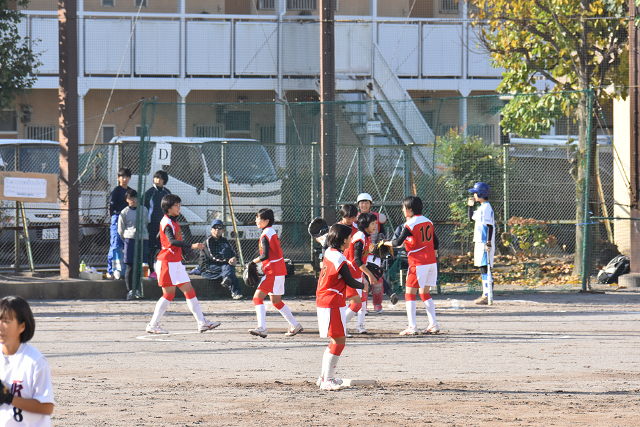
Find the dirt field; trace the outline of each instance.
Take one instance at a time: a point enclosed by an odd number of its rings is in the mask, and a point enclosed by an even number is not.
[[[267,324],[270,334],[265,340],[246,333],[255,323],[252,301],[203,301],[205,316],[222,322],[220,329],[203,334],[195,332],[196,324],[183,301],[175,300],[161,324],[172,333],[167,336],[153,336],[143,333],[156,302],[92,301],[31,301],[38,325],[33,344],[47,356],[52,368],[56,401],[52,424],[59,426],[365,426],[389,425],[496,426],[639,426],[640,360],[639,351],[640,295],[632,293],[606,294],[534,294],[499,296],[494,307],[475,307],[470,296],[435,296],[437,315],[443,333],[437,336],[398,337],[397,333],[407,325],[403,302],[385,309],[385,314],[367,316],[368,335],[349,339],[337,372],[340,378],[377,379],[378,385],[332,392],[321,391],[315,385],[326,340],[318,337],[314,300],[287,301],[306,331],[292,339],[283,336],[287,324],[275,309],[268,304]],[[418,326],[426,327],[426,312],[418,310]]]

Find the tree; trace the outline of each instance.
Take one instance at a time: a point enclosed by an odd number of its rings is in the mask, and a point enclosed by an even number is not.
[[[516,96],[504,107],[502,125],[505,131],[523,135],[537,136],[548,131],[558,118],[578,116],[579,140],[573,152],[573,165],[570,172],[576,183],[576,223],[584,223],[584,203],[587,196],[590,203],[589,210],[595,213],[599,210],[595,164],[595,156],[597,143],[595,126],[591,126],[600,108],[612,99],[626,98],[628,81],[628,6],[625,0],[471,0],[474,22],[479,29],[479,39],[491,56],[493,65],[505,69],[498,93],[531,94],[537,93],[536,80],[542,77],[553,85],[543,94],[536,96]],[[576,250],[574,274],[581,274],[583,227],[578,225],[576,229]],[[587,149],[592,150],[590,188],[586,189]],[[587,91],[592,91],[594,101],[591,105]]]
[[[41,55],[33,53],[30,47],[28,38],[22,38],[18,33],[18,25],[24,16],[17,8],[27,6],[29,0],[0,0],[0,112],[13,106],[16,95],[33,86],[37,78],[35,72],[40,63],[37,58]]]

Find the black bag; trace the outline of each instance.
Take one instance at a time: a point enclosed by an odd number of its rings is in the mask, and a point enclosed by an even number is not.
[[[606,284],[618,283],[618,279],[621,275],[630,273],[630,261],[628,257],[624,255],[618,255],[611,260],[597,275],[597,279],[599,283]]]

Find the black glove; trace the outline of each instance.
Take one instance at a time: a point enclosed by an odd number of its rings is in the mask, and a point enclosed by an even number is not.
[[[5,403],[10,405],[12,403],[14,396],[6,385],[0,381],[0,404],[1,404]]]
[[[308,229],[309,234],[314,238],[316,238],[325,235],[329,231],[329,227],[324,219],[320,217],[317,217],[309,224]]]
[[[485,252],[490,253],[492,248],[492,246],[491,242],[486,242],[485,245]]]
[[[260,282],[260,279],[257,271],[257,267],[255,263],[251,262],[246,265],[245,270],[243,274],[243,279],[246,286],[251,287],[257,287]]]
[[[366,265],[366,266],[376,279],[379,280],[383,277],[383,272],[379,266],[373,263],[369,262]]]

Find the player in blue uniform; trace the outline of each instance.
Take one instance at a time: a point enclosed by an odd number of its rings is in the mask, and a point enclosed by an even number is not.
[[[475,222],[474,231],[474,265],[480,267],[482,276],[482,286],[483,288],[481,297],[475,300],[476,304],[493,305],[493,281],[491,272],[493,265],[495,246],[495,222],[493,209],[488,201],[490,194],[490,189],[489,185],[483,182],[478,182],[468,191],[474,195],[468,199],[468,214],[469,220]],[[474,211],[475,202],[480,203],[480,207]]]

